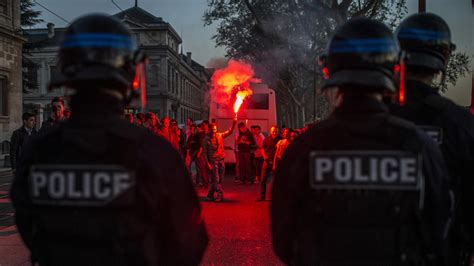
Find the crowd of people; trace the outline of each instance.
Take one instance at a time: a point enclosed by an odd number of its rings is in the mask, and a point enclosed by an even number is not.
[[[190,117],[182,128],[179,127],[177,120],[165,116],[161,119],[153,112],[134,114],[128,113],[124,116],[130,123],[145,128],[154,134],[165,139],[179,152],[190,174],[194,185],[200,189],[209,189],[208,196],[209,201],[221,202],[223,198],[223,192],[221,182],[225,174],[225,153],[223,139],[233,135],[237,120],[233,121],[232,127],[223,132],[217,132],[218,125],[207,120],[195,123]],[[238,124],[238,132],[234,133],[235,141],[235,156],[236,162],[234,183],[238,185],[255,184],[260,186],[260,191],[256,201],[265,201],[268,177],[276,172],[277,166],[284,152],[299,134],[307,130],[309,125],[301,129],[294,129],[283,127],[272,126],[266,136],[259,125],[251,125],[249,129],[246,123],[242,122]],[[10,149],[10,160],[13,171],[17,168],[22,149],[28,138],[36,134],[36,114],[25,112],[22,117],[23,125],[12,134]],[[46,130],[55,124],[69,119],[71,112],[65,109],[65,100],[61,97],[55,97],[51,102],[52,110],[49,118],[43,122],[39,130]]]
[[[217,125],[206,120],[195,123],[190,117],[181,129],[176,121],[166,116],[160,120],[152,111],[148,113],[126,114],[126,119],[131,123],[147,129],[151,132],[168,140],[171,144],[180,154],[186,165],[194,184],[198,188],[209,189],[207,197],[209,201],[221,202],[223,198],[223,192],[221,182],[225,174],[225,153],[223,140],[233,134],[238,120],[234,119],[232,126],[224,132],[218,132]],[[265,201],[266,187],[269,175],[276,172],[277,166],[284,152],[299,134],[307,130],[309,125],[301,129],[293,129],[284,127],[280,129],[276,126],[271,127],[268,136],[263,135],[260,125],[253,125],[249,126],[242,121],[238,126],[238,130],[235,134],[235,154],[236,162],[234,184],[243,185],[247,184],[251,185],[256,184],[260,186],[260,192],[256,201]]]

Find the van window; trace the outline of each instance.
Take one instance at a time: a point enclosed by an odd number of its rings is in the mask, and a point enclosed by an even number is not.
[[[252,94],[246,101],[246,105],[248,109],[261,109],[268,110],[269,108],[269,95],[267,94]]]

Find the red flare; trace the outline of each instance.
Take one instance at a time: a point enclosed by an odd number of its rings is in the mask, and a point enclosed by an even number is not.
[[[213,75],[211,79],[212,83],[211,97],[213,102],[223,105],[228,105],[235,95],[235,100],[233,109],[236,116],[242,104],[248,96],[252,95],[252,91],[250,88],[250,82],[255,81],[254,77],[254,71],[251,65],[240,61],[230,60],[228,65],[226,68],[217,70]]]

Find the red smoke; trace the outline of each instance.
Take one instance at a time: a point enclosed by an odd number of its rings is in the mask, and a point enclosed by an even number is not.
[[[251,65],[240,61],[230,60],[227,67],[223,69],[216,70],[211,78],[212,82],[211,98],[213,102],[223,105],[230,106],[231,101],[235,99],[233,106],[234,112],[237,114],[244,100],[253,93],[250,87],[250,81],[253,79],[254,71]]]

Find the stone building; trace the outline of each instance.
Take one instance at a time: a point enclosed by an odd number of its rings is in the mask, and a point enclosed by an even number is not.
[[[135,6],[114,15],[113,16],[119,19],[130,27],[138,43],[148,56],[148,61],[146,75],[148,110],[154,112],[160,117],[167,115],[178,120],[179,123],[184,123],[189,116],[196,120],[208,118],[208,101],[206,96],[208,91],[208,83],[210,76],[205,68],[193,60],[191,53],[183,54],[180,50],[182,39],[172,26],[161,18],[155,16],[135,5]],[[31,63],[28,67],[28,80],[32,80],[25,89],[24,100],[24,106],[28,109],[42,110],[45,118],[49,112],[49,102],[55,96],[64,94],[64,91],[48,91],[47,87],[50,79],[58,71],[56,67],[56,57],[61,38],[66,28],[54,28],[53,24],[49,24],[47,29],[33,29],[27,31],[28,43],[33,49],[26,56]]]
[[[21,119],[22,113],[22,46],[25,41],[21,34],[20,15],[20,0],[0,0],[0,139],[2,142],[10,140],[12,132],[21,126],[23,121]],[[3,151],[3,153],[8,153],[8,151]],[[1,149],[5,150],[6,146]]]

